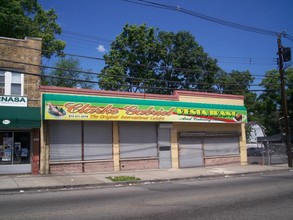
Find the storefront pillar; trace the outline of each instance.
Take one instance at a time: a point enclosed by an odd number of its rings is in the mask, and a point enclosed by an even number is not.
[[[39,129],[33,129],[33,133],[32,131],[33,137],[33,147],[32,164],[32,172],[33,174],[37,174],[39,173],[40,161],[40,133]]]
[[[40,174],[49,174],[49,147],[48,143],[49,143],[48,139],[47,128],[47,123],[46,121],[42,121],[41,124],[40,135],[41,139],[40,144]]]
[[[119,122],[115,121],[113,123],[113,157],[114,167],[114,171],[119,171],[120,169],[120,154],[119,137],[119,128],[118,123]]]
[[[172,168],[179,168],[179,162],[178,158],[179,154],[178,147],[178,140],[177,129],[173,128],[172,130],[171,128],[171,150],[172,164]]]
[[[246,140],[245,123],[241,123],[241,129],[240,146],[240,159],[241,165],[245,165],[249,164],[247,162],[247,153]]]

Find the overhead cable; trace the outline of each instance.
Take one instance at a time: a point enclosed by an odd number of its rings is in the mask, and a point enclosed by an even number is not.
[[[184,7],[170,5],[144,0],[122,0],[124,1],[141,5],[163,9],[174,11],[186,14],[205,20],[222,25],[227,26],[234,28],[256,33],[261,34],[273,36],[278,36],[279,32],[258,28],[252,26],[244,25],[238,23],[232,22],[217,18],[206,15],[193,11],[183,8]]]

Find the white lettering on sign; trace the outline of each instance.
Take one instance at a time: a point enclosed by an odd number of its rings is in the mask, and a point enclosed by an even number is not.
[[[0,106],[12,106],[27,107],[27,97],[20,96],[22,97],[14,96],[0,96]]]

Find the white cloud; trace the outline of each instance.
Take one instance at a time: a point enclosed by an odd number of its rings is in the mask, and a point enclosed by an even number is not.
[[[105,45],[99,45],[97,48],[98,51],[102,53],[104,53],[106,50],[104,46]]]

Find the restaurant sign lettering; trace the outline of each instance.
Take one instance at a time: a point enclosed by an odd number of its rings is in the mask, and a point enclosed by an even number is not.
[[[173,101],[150,100],[123,98],[95,97],[77,96],[50,94],[44,94],[43,97],[44,120],[76,120],[103,121],[107,120],[114,121],[149,121],[172,122],[215,122],[232,123],[247,122],[246,118],[247,114],[244,106],[219,105],[211,104],[192,103]]]

